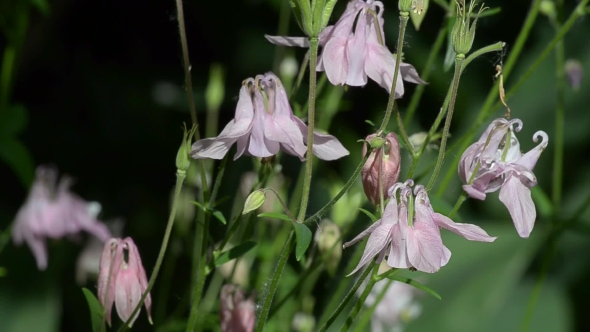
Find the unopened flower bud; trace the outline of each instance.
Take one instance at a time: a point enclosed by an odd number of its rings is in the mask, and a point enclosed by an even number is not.
[[[374,149],[378,149],[382,147],[387,142],[386,139],[382,138],[378,136],[374,136],[369,142],[370,146]]]
[[[324,259],[328,272],[332,274],[335,273],[342,256],[342,246],[341,233],[339,227],[334,223],[327,219],[324,219],[321,223],[316,232],[315,239],[320,253]]]
[[[457,2],[457,16],[452,31],[452,44],[454,52],[459,56],[460,55],[464,56],[469,53],[474,40],[476,27],[479,16],[486,8],[482,6],[472,23],[470,18],[476,5],[476,1],[471,1],[468,9],[466,12],[466,5],[459,2]]]
[[[539,11],[543,14],[550,18],[551,20],[555,20],[557,12],[556,11],[555,4],[553,0],[542,0],[540,4]]]
[[[177,153],[176,160],[176,164],[177,170],[186,173],[190,166],[190,159],[189,154],[191,149],[191,145],[192,137],[196,129],[195,125],[188,131],[185,124],[183,135],[183,139],[180,147]]]
[[[565,68],[566,76],[570,85],[571,85],[573,89],[577,91],[581,84],[583,77],[583,68],[581,64],[578,60],[573,59],[569,59],[566,61]]]
[[[361,171],[362,180],[365,193],[370,201],[375,205],[380,203],[381,193],[385,196],[388,189],[397,182],[400,170],[400,152],[398,140],[396,134],[392,132],[385,136],[386,143],[380,148],[374,149],[363,167]],[[376,135],[374,134],[367,136],[366,141],[371,142]],[[367,143],[363,147],[363,157],[367,152]],[[379,192],[380,186],[380,181],[382,181],[381,188],[383,192]]]
[[[247,197],[242,214],[246,214],[257,209],[263,205],[266,197],[263,189],[259,189],[254,191]]]
[[[398,4],[399,11],[402,13],[409,13],[412,9],[412,5],[415,0],[400,0]]]
[[[210,68],[210,76],[208,84],[205,91],[205,100],[207,111],[211,112],[216,112],[219,108],[224,98],[225,91],[224,88],[224,71],[222,66],[218,64],[213,64]]]

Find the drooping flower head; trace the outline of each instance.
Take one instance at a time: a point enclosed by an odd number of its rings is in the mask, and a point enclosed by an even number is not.
[[[95,281],[100,271],[100,259],[101,259],[104,247],[104,242],[95,237],[88,239],[84,248],[78,256],[76,263],[76,281],[78,285],[83,286],[88,282],[89,278]],[[117,237],[121,235],[123,230],[124,222],[121,218],[105,223],[113,236]]]
[[[227,284],[222,287],[220,294],[220,310],[221,332],[250,332],[254,330],[255,316],[255,305],[253,299],[246,299],[245,296],[244,291],[233,285]]]
[[[396,134],[392,132],[386,136],[382,147],[374,149],[367,160],[361,171],[363,187],[366,195],[374,205],[380,204],[380,182],[382,178],[382,185],[383,195],[386,197],[385,191],[396,183],[398,179],[400,170],[400,152],[398,140]],[[366,137],[362,153],[364,158],[367,152],[367,143],[377,136],[373,134]]]
[[[275,155],[281,150],[288,154],[296,156],[303,160],[305,159],[307,139],[307,126],[298,118],[294,116],[288,100],[287,94],[279,78],[272,73],[268,73],[247,79],[243,82],[234,118],[216,138],[201,139],[192,145],[191,156],[196,159],[210,158],[215,159],[222,159],[233,144],[237,142],[237,150],[234,160],[243,155],[259,157],[269,157]],[[334,160],[350,154],[334,136],[314,133],[313,152],[319,158],[325,160]]]
[[[463,188],[470,197],[481,200],[486,199],[486,193],[494,192],[500,189],[499,199],[508,209],[518,233],[522,238],[528,238],[533,229],[536,217],[536,210],[531,195],[530,188],[537,184],[537,180],[532,170],[536,164],[542,152],[548,146],[548,135],[542,131],[538,131],[533,135],[535,143],[541,137],[541,143],[524,155],[520,150],[520,144],[515,134],[521,130],[523,123],[518,119],[508,120],[501,118],[493,121],[484,132],[479,140],[466,149],[460,160],[459,167],[459,176],[464,184]]]
[[[116,305],[116,309],[119,316],[122,321],[126,321],[130,318],[133,311],[139,302],[148,285],[147,277],[137,248],[133,240],[129,237],[124,239],[116,238],[109,239],[105,244],[100,262],[100,267],[98,279],[98,297],[99,301],[105,310],[106,319],[110,327],[111,324],[111,314],[113,303]],[[151,314],[151,295],[148,294],[144,302],[149,321],[152,323]],[[135,315],[129,324],[130,328],[139,315],[140,311]]]
[[[15,244],[19,245],[26,242],[35,257],[39,270],[45,270],[48,262],[48,255],[46,245],[46,239],[59,239],[85,231],[95,236],[103,242],[111,236],[107,227],[96,218],[101,209],[98,203],[85,201],[70,190],[73,181],[70,177],[64,176],[58,181],[58,175],[57,170],[51,167],[42,165],[37,168],[35,179],[25,203],[19,210],[16,216],[12,230],[12,237]]]
[[[496,239],[490,236],[480,227],[471,224],[455,223],[449,218],[434,211],[425,188],[421,185],[416,185],[412,192],[413,181],[409,180],[404,183],[397,183],[389,189],[389,201],[381,218],[351,241],[344,244],[345,248],[359,241],[365,236],[369,236],[364,252],[357,266],[351,275],[370,262],[373,258],[377,257],[377,264],[386,258],[389,266],[393,268],[410,268],[429,273],[434,273],[447,264],[451,255],[450,251],[442,242],[439,227],[447,229],[471,241],[492,242]]]
[[[319,42],[323,49],[318,59],[317,71],[325,71],[330,82],[335,85],[364,86],[367,82],[367,77],[369,77],[390,92],[396,64],[396,60],[389,50],[385,45],[383,27],[384,21],[382,16],[384,8],[382,1],[366,0],[353,0],[348,3],[344,12],[335,25],[326,27],[319,35]],[[395,98],[401,98],[404,93],[403,80],[417,84],[425,84],[412,65],[401,63],[396,85]],[[288,46],[310,47],[306,37],[264,36],[273,44]]]

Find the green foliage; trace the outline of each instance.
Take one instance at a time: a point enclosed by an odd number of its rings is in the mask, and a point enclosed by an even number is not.
[[[105,322],[104,317],[104,310],[96,297],[91,291],[86,288],[82,288],[85,297],[89,307],[91,320],[92,324],[92,332],[98,332],[105,331],[104,326]]]

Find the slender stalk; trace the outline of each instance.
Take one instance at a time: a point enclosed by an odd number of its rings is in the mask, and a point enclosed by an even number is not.
[[[377,297],[375,301],[371,306],[364,314],[359,323],[355,328],[354,332],[362,332],[367,330],[366,326],[370,320],[376,308],[386,295],[389,288],[394,281],[394,280],[389,279]]]
[[[185,78],[185,87],[189,101],[189,105],[191,118],[192,122],[197,128],[194,132],[195,141],[199,139],[198,120],[196,114],[196,108],[192,88],[191,67],[188,49],[184,19],[183,2],[182,0],[176,0],[177,18],[181,44],[183,59],[183,63]]]
[[[466,200],[467,196],[465,192],[463,192],[458,199],[455,205],[450,213],[449,212],[448,218],[452,218],[458,211],[461,206],[464,202]]]
[[[372,277],[369,280],[359,299],[354,307],[352,311],[348,316],[344,325],[341,330],[341,332],[346,332],[351,326],[362,307],[367,298],[374,286],[377,281],[376,279]],[[375,265],[373,270],[373,274],[375,275],[380,265]]]
[[[153,287],[157,277],[168,247],[168,243],[174,222],[180,194],[181,190],[186,175],[185,171],[177,170],[177,177],[174,194],[173,202],[162,243],[159,254],[156,261],[155,266],[149,281],[148,286],[129,318],[118,331],[121,332],[126,331],[130,322],[137,314],[141,308],[147,296]]]
[[[540,6],[542,0],[533,0],[533,2],[520,32],[503,68],[503,78],[507,80],[523,49],[538,15]],[[466,135],[462,145],[459,151],[464,151],[471,142],[475,133],[479,127],[487,118],[490,115],[490,111],[498,95],[497,91],[499,83],[498,80],[490,91],[470,132]],[[452,165],[447,172],[436,194],[437,196],[441,196],[445,191],[456,173],[459,158],[455,158]],[[583,3],[589,0],[582,0]]]
[[[326,322],[317,332],[325,332],[332,324],[348,304],[348,303],[354,296],[356,292],[360,287],[364,281],[371,272],[375,264],[371,263],[365,270],[361,275],[354,285],[350,290],[346,296],[338,306],[336,309],[330,316]]]
[[[393,80],[391,88],[385,115],[381,124],[378,131],[379,135],[385,130],[389,122],[390,117],[394,107],[396,86],[398,78],[401,61],[403,46],[404,37],[407,24],[409,17],[409,13],[405,12],[400,12],[400,22],[398,39],[396,59],[396,64],[394,72]]]
[[[165,320],[168,304],[168,298],[173,281],[174,273],[177,260],[178,256],[174,251],[169,252],[164,264],[162,273],[161,282],[158,293],[157,300],[158,305],[155,309],[156,311],[154,317],[155,321],[162,322]]]
[[[555,146],[553,164],[554,168],[552,177],[553,181],[552,198],[554,217],[552,218],[553,222],[557,222],[557,218],[560,214],[560,208],[562,193],[563,167],[564,157],[564,138],[565,116],[565,97],[564,93],[565,87],[565,52],[564,43],[562,39],[556,46],[555,51],[556,76],[557,94],[557,98],[555,120],[555,136],[554,134]],[[557,28],[561,27],[558,23]]]
[[[439,30],[438,36],[437,36],[428,56],[425,66],[421,74],[421,76],[424,81],[428,81],[429,77],[433,70],[435,60],[443,45],[447,32],[445,23]],[[414,114],[418,107],[426,87],[426,85],[418,85],[412,97],[404,118],[404,124],[408,126]]]
[[[446,150],[446,144],[448,137],[453,114],[457,93],[459,85],[460,77],[462,70],[462,64],[464,60],[464,55],[457,55],[455,62],[455,71],[453,79],[453,90],[451,94],[451,97],[442,136],[441,143],[438,156],[436,165],[430,180],[427,187],[427,191],[430,191],[435,183],[443,163]]]
[[[294,242],[294,233],[292,230],[282,252],[277,266],[267,293],[262,302],[262,309],[256,321],[255,332],[262,332],[268,316],[274,295],[278,286],[281,274],[286,264]]]
[[[310,268],[306,269],[302,275],[300,275],[296,285],[274,306],[272,308],[269,313],[268,318],[271,318],[274,314],[280,310],[280,309],[289,299],[292,296],[299,290],[300,290],[303,285],[310,275],[312,275],[318,268],[322,266],[321,260],[317,260]]]
[[[313,145],[315,122],[316,86],[317,80],[316,75],[317,57],[319,41],[317,37],[309,38],[310,46],[310,79],[308,103],[309,101],[308,117],[307,149],[305,171],[305,178],[304,178],[301,202],[297,222],[303,222],[307,209],[311,185],[311,181],[313,169]]]

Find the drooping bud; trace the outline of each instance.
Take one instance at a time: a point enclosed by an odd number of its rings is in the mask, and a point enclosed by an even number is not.
[[[263,189],[259,189],[254,191],[247,197],[242,214],[246,214],[257,209],[263,205],[266,197]]]
[[[98,297],[99,301],[105,310],[106,319],[110,327],[111,324],[111,312],[113,303],[115,303],[117,312],[122,321],[127,321],[138,304],[143,294],[147,289],[148,285],[147,277],[137,248],[133,240],[129,237],[124,239],[114,238],[107,241],[105,244],[100,262],[100,267],[98,279]],[[151,313],[151,295],[148,294],[144,302],[147,312],[150,324],[152,324]],[[131,327],[139,315],[140,311],[138,311],[137,315],[131,319],[129,326]]]
[[[191,150],[191,146],[192,138],[196,129],[197,128],[193,125],[190,130],[187,130],[185,123],[183,130],[183,139],[180,147],[177,153],[176,160],[176,164],[177,170],[186,174],[186,172],[190,166],[190,158],[189,154]]]
[[[323,258],[329,273],[333,275],[335,273],[342,256],[342,242],[340,229],[336,224],[327,219],[323,219],[316,232],[315,240],[318,246],[318,249]]]
[[[473,0],[466,11],[466,5],[460,1],[457,1],[457,14],[452,31],[452,40],[451,40],[454,52],[459,56],[464,56],[468,54],[473,44],[477,22],[480,14],[486,9],[482,5],[475,18],[472,23],[470,18],[476,5],[476,1]]]
[[[371,202],[375,205],[379,204],[381,195],[379,182],[382,181],[381,188],[385,197],[388,189],[397,182],[400,170],[400,152],[398,140],[396,134],[392,132],[385,136],[385,144],[380,148],[374,149],[363,167],[361,171],[362,180],[365,193]],[[371,142],[377,135],[374,134],[367,136],[366,141]],[[363,157],[367,152],[367,143],[363,147]]]
[[[569,83],[576,92],[579,88],[583,78],[583,68],[581,64],[578,60],[573,59],[569,59],[566,61],[565,68],[566,76]]]
[[[220,323],[222,332],[250,332],[254,330],[255,316],[255,305],[253,299],[246,299],[245,296],[244,291],[233,285],[227,284],[222,287],[220,294]]]

